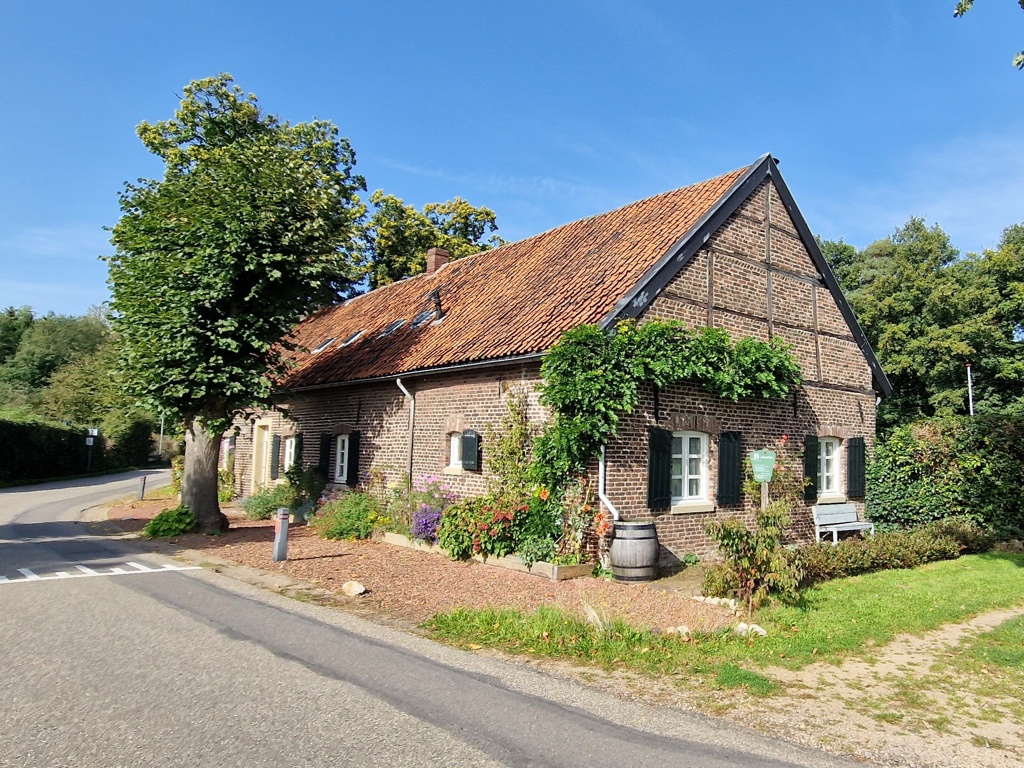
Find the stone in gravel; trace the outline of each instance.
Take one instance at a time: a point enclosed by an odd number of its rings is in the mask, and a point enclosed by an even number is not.
[[[344,583],[341,588],[342,593],[350,597],[354,597],[363,594],[368,590],[358,581],[351,580]]]

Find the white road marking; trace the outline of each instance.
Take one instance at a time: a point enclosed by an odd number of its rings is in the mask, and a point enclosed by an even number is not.
[[[125,564],[134,567],[138,570],[128,570],[118,567],[113,567],[110,572],[100,572],[86,566],[80,565],[74,566],[81,573],[70,573],[66,571],[59,571],[51,575],[41,576],[26,568],[17,569],[25,577],[20,579],[11,579],[6,576],[0,575],[0,584],[10,584],[76,578],[132,575],[173,571],[201,570],[201,566],[181,566],[171,563],[165,564],[160,568],[153,568],[130,562]]]

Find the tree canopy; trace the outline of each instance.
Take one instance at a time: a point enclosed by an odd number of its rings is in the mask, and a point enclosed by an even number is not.
[[[157,411],[179,416],[186,426],[186,461],[181,495],[207,532],[226,525],[216,502],[216,463],[220,437],[234,415],[247,408],[268,404],[276,377],[285,372],[282,354],[289,346],[285,335],[312,308],[333,302],[359,278],[357,226],[366,209],[357,195],[366,185],[353,171],[356,155],[334,125],[320,120],[292,125],[262,112],[254,95],[244,93],[228,74],[189,83],[173,119],[140,125],[137,132],[144,145],[165,162],[164,179],[127,184],[120,198],[122,215],[111,234],[116,253],[107,258],[122,368],[128,392],[152,404]]]
[[[443,203],[432,203],[425,205],[422,212],[404,203],[400,198],[377,189],[371,196],[370,201],[374,209],[364,231],[364,245],[369,266],[369,286],[375,288],[425,271],[427,249],[434,247],[446,248],[453,260],[484,251],[502,244],[501,238],[493,234],[497,229],[495,213],[486,207],[476,207],[459,197]]]
[[[959,18],[966,14],[974,6],[974,0],[958,0],[954,10],[954,17]],[[1024,50],[1014,55],[1012,63],[1018,70],[1024,70]],[[1018,0],[1019,7],[1024,11],[1024,0]]]
[[[825,241],[822,246],[867,336],[893,384],[894,393],[883,401],[877,414],[880,430],[924,416],[960,414],[968,411],[966,364],[970,363],[975,379],[974,393],[976,410],[995,413],[1024,413],[1024,395],[1018,385],[1024,370],[1024,225],[1007,228],[997,250],[962,257],[939,226],[927,227],[922,219],[913,218],[889,238],[875,242],[859,252],[847,243]]]

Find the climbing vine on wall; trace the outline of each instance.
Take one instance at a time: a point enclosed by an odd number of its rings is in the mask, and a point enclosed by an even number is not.
[[[541,402],[554,410],[554,417],[536,443],[532,470],[536,481],[551,489],[560,489],[569,478],[585,473],[586,466],[617,431],[621,415],[631,413],[637,405],[642,384],[651,384],[659,388],[688,380],[698,384],[709,393],[735,402],[742,398],[783,399],[802,379],[799,366],[786,343],[776,337],[767,343],[746,337],[734,344],[726,331],[714,328],[691,330],[679,321],[653,321],[639,325],[631,321],[619,323],[612,335],[591,324],[568,330],[546,356],[542,365]]]

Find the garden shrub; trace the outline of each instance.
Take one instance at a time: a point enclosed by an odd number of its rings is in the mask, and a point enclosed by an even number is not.
[[[384,527],[389,523],[387,517],[382,514],[379,502],[370,494],[360,491],[352,491],[337,495],[329,495],[320,502],[315,515],[309,519],[309,524],[320,537],[327,539],[365,539],[370,537],[376,529]]]
[[[916,567],[931,562],[954,559],[961,555],[987,551],[994,542],[994,537],[983,527],[968,518],[958,517],[935,522],[912,529],[881,532],[873,536],[846,538],[834,546],[827,541],[797,547],[796,555],[803,573],[803,585],[880,570]]]
[[[247,518],[254,520],[265,520],[273,517],[279,507],[291,509],[296,501],[296,493],[290,484],[281,484],[263,489],[243,500],[242,505]]]
[[[895,429],[888,438],[877,445],[874,459],[867,467],[866,515],[877,524],[905,528],[953,516],[965,516],[992,528],[998,538],[1015,538],[1024,534],[1024,496],[1021,492],[1021,478],[1024,473],[1024,419],[992,416],[930,418]]]
[[[510,555],[514,550],[513,523],[517,510],[514,503],[492,496],[483,496],[457,502],[445,510],[437,532],[439,545],[454,559],[466,559],[475,554],[498,556]]]
[[[157,514],[153,519],[149,521],[143,529],[143,534],[149,538],[166,538],[181,535],[192,530],[196,524],[196,518],[184,504],[172,509],[166,509]]]
[[[754,530],[749,529],[740,519],[733,517],[708,522],[705,530],[717,544],[723,560],[708,570],[702,588],[703,594],[711,596],[734,596],[747,607],[748,613],[762,605],[772,596],[788,600],[796,599],[801,576],[797,560],[781,545],[782,536],[790,524],[789,512],[792,506],[790,500],[777,500],[768,504],[767,508],[756,513]]]

